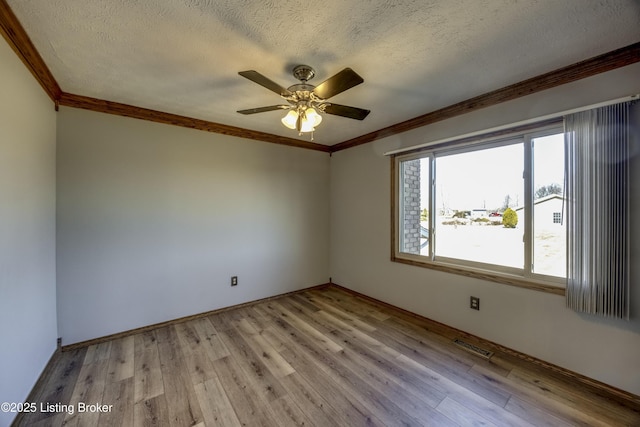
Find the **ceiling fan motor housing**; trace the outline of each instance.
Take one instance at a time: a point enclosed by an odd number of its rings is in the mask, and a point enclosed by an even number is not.
[[[307,84],[301,83],[303,84],[294,84],[287,89],[291,92],[312,92],[315,88],[315,86]]]

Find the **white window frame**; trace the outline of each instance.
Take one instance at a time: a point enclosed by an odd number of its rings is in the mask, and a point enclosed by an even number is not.
[[[534,273],[532,264],[534,247],[533,234],[533,200],[534,194],[533,183],[534,139],[564,132],[562,125],[554,124],[521,132],[493,138],[480,138],[476,141],[452,142],[442,146],[426,147],[407,154],[393,155],[391,159],[392,181],[392,245],[391,261],[394,261],[493,281],[563,295],[566,279]],[[482,263],[463,259],[435,256],[437,244],[437,235],[434,227],[436,210],[434,194],[437,158],[453,154],[466,153],[503,146],[513,144],[523,144],[524,150],[523,168],[524,202],[524,264],[522,268],[515,268],[506,266]],[[429,158],[429,184],[430,188],[428,204],[429,216],[429,255],[420,255],[401,252],[403,231],[402,174],[401,162],[425,158]]]

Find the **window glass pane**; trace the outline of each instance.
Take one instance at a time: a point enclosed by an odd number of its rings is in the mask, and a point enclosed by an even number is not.
[[[533,171],[533,272],[537,274],[565,277],[566,273],[566,243],[564,181],[564,136],[562,133],[533,139],[534,166]]]
[[[429,158],[404,161],[400,163],[401,179],[401,205],[400,242],[400,251],[405,253],[427,255],[429,254],[428,224],[429,196]]]
[[[435,222],[436,234],[435,257],[441,256],[523,269],[524,263],[524,248],[523,237],[524,223],[519,220],[524,210],[523,181],[524,147],[522,143],[514,144],[436,158],[436,218]]]

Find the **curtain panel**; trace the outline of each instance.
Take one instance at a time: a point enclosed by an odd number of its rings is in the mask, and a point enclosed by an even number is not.
[[[625,319],[629,320],[630,290],[630,142],[630,101],[565,116],[565,162],[567,209],[567,281],[566,298],[567,306],[578,312]]]

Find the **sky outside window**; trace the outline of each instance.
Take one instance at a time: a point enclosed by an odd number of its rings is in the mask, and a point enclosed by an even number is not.
[[[439,211],[445,208],[455,211],[469,211],[475,209],[500,210],[504,207],[507,196],[509,197],[509,206],[514,207],[524,203],[522,174],[523,168],[523,144],[513,144],[494,148],[440,157],[436,158],[436,196],[437,202],[436,207]]]

